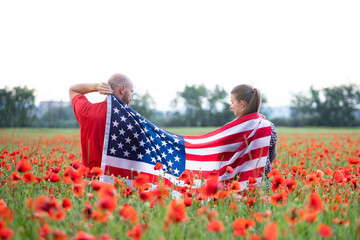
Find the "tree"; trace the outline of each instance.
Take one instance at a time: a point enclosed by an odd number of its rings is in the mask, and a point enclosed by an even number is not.
[[[178,98],[180,98],[183,100],[185,108],[185,116],[186,114],[185,122],[185,126],[203,126],[204,122],[203,114],[204,114],[205,100],[208,94],[208,91],[204,85],[202,84],[203,85],[196,86],[194,85],[190,86],[186,85],[183,91],[177,93]],[[175,99],[175,105],[177,105],[177,99]]]
[[[173,101],[176,109],[181,101],[184,105],[185,111],[178,111],[175,113],[173,113],[173,118],[172,124],[176,124],[181,126],[219,126],[233,119],[233,114],[230,110],[229,99],[227,99],[228,95],[224,89],[220,86],[216,85],[214,89],[207,89],[203,84],[198,86],[194,85],[190,86],[186,85],[183,91],[177,93],[177,98]]]
[[[358,121],[355,116],[355,111],[359,108],[360,100],[360,90],[358,85],[350,84],[348,85],[343,85],[332,87],[323,88],[322,90],[317,90],[312,87],[311,86],[309,94],[306,95],[301,93],[295,95],[291,103],[291,112],[295,122],[298,125],[330,126],[354,126],[358,124]]]
[[[26,127],[31,126],[35,117],[35,103],[34,89],[29,89],[25,86],[26,87],[19,87],[19,86],[12,89],[5,88],[0,90],[0,116],[1,114],[0,123],[0,127]]]
[[[155,104],[154,100],[147,90],[147,92],[144,94],[134,93],[133,95],[133,99],[131,103],[131,108],[132,108],[144,117],[151,121],[155,118],[156,115]]]

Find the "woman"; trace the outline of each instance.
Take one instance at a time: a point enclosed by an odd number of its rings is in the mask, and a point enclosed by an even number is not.
[[[261,94],[259,90],[249,85],[242,84],[242,85],[235,86],[231,92],[231,104],[230,108],[234,113],[234,114],[238,119],[248,114],[257,113],[259,110],[261,102]],[[277,135],[274,124],[270,122],[271,124],[271,135],[269,149],[265,169],[265,177],[271,170],[271,164],[275,159],[277,154],[276,149]]]

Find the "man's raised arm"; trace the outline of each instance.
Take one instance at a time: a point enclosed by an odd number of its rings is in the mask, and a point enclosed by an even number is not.
[[[103,82],[101,83],[83,83],[74,85],[70,87],[69,92],[70,102],[76,95],[81,94],[85,94],[93,92],[98,92],[105,95],[113,94],[113,91],[111,87],[108,83]]]

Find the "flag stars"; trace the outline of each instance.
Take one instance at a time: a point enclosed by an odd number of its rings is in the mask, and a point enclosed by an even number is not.
[[[134,138],[138,139],[139,138],[139,134],[137,132],[133,134],[134,136]]]
[[[162,141],[162,146],[165,146],[165,148],[167,144],[166,141]]]
[[[113,123],[112,121],[113,125],[113,127],[118,127],[119,124],[116,119]]]
[[[117,108],[112,109],[114,110],[114,113],[118,114],[119,113],[119,109]]]
[[[132,130],[133,128],[134,127],[130,124],[127,125],[128,130]]]
[[[173,164],[174,163],[170,161],[172,160],[168,161],[168,164],[171,168]]]
[[[117,150],[112,147],[110,150],[110,153],[115,155],[116,151]]]
[[[115,133],[112,135],[111,136],[112,140],[115,140],[116,142],[117,136],[116,137]]]
[[[175,138],[174,141],[175,143],[179,143],[179,139]]]
[[[174,158],[176,162],[181,162],[179,160],[181,159],[177,156],[174,157]]]
[[[145,149],[146,153],[144,154],[149,154],[150,156],[151,152],[150,149],[146,148],[148,149]]]
[[[138,159],[142,160],[142,159],[144,155],[143,156],[140,152],[138,155],[137,153]]]
[[[156,158],[155,157],[151,157],[151,162],[157,163],[156,162]]]
[[[126,132],[122,129],[120,129],[119,132],[120,135],[124,135],[125,133]]]
[[[121,117],[121,121],[126,122],[126,117],[122,116]]]
[[[124,155],[125,157],[129,157],[129,153],[130,154],[127,150],[125,152],[124,150]]]
[[[118,148],[122,149],[124,145],[120,142],[119,144],[118,142]]]
[[[135,152],[136,152],[137,148],[134,144],[132,147],[131,145],[131,150]]]
[[[126,143],[130,143],[131,141],[132,140],[128,137],[125,139]]]
[[[174,170],[174,174],[177,175],[179,174],[179,170],[177,168]]]
[[[168,151],[169,154],[173,154],[174,150],[171,148],[169,148]]]
[[[142,139],[139,143],[140,146],[144,147],[145,145],[145,143]]]
[[[165,159],[167,155],[163,152],[162,155],[163,158]]]

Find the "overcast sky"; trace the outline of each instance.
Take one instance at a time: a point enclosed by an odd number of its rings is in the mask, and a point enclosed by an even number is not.
[[[211,89],[217,84],[224,87],[228,92],[238,84],[251,84],[266,95],[271,106],[280,106],[289,105],[292,94],[308,90],[311,84],[318,88],[350,83],[360,83],[360,1],[320,1],[312,0],[292,1],[288,0],[280,1],[216,1],[206,0],[158,1],[154,0],[134,1],[55,1],[47,0],[41,1],[0,1],[0,87],[26,86],[35,89],[36,103],[45,100],[59,100],[68,101],[68,87],[76,83],[105,81],[115,72],[123,73],[132,79],[137,92],[144,93],[147,89],[155,100],[159,110],[166,110],[178,91],[183,90],[185,85],[204,84]],[[100,101],[96,94],[90,97],[92,101]]]

